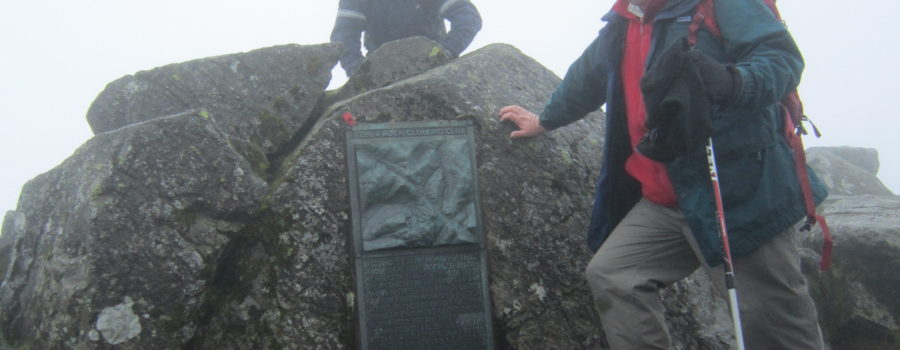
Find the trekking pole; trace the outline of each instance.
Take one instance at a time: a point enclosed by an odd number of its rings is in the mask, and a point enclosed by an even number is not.
[[[716,209],[718,229],[722,242],[722,246],[724,251],[723,264],[725,275],[725,282],[729,297],[729,302],[731,314],[737,346],[739,350],[745,350],[744,345],[742,329],[737,298],[737,292],[735,287],[733,267],[724,213],[723,203],[719,185],[718,174],[713,146],[713,139],[710,137],[707,141],[706,150]]]

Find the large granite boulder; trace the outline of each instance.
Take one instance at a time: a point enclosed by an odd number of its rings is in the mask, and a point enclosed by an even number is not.
[[[540,139],[511,142],[507,136],[513,127],[498,122],[496,112],[505,104],[516,103],[539,111],[559,80],[552,73],[508,45],[490,45],[449,64],[344,101],[330,108],[302,146],[290,158],[279,177],[280,185],[274,189],[271,207],[286,216],[304,218],[293,223],[295,232],[309,234],[314,227],[313,236],[332,235],[332,239],[322,241],[329,249],[318,248],[310,251],[337,253],[349,251],[345,246],[349,233],[342,135],[348,126],[340,119],[345,111],[355,115],[359,123],[469,119],[476,125],[476,148],[484,229],[489,245],[489,271],[498,339],[517,348],[578,348],[600,343],[589,294],[581,276],[589,256],[583,245],[583,232],[591,202],[593,179],[598,169],[602,128],[598,116],[592,116],[567,129],[560,130]],[[568,323],[547,323],[547,318],[573,321]],[[350,290],[350,279],[345,277],[343,290]],[[300,259],[308,259],[308,253],[299,253]],[[351,262],[343,257],[343,265]]]
[[[846,147],[814,147],[807,150],[808,163],[828,188],[831,197],[819,207],[819,212],[827,219],[834,241],[832,270],[819,272],[815,267],[822,242],[821,230],[817,228],[803,237],[805,267],[817,305],[824,334],[834,349],[900,349],[900,293],[900,280],[895,272],[900,262],[900,222],[895,213],[900,212],[900,197],[894,195],[877,177],[879,163],[877,151],[872,148]]]
[[[7,216],[2,237],[10,236],[13,242],[8,270],[0,290],[0,325],[9,343],[32,349],[120,347],[154,349],[180,348],[187,344],[201,326],[209,295],[214,293],[217,270],[229,242],[245,225],[241,222],[255,214],[267,189],[266,182],[255,174],[251,166],[229,143],[229,138],[204,111],[156,119],[95,136],[58,167],[26,183],[16,212]]]
[[[497,349],[607,349],[582,271],[590,258],[584,240],[603,145],[604,126],[599,113],[535,139],[511,140],[507,136],[515,127],[498,121],[497,110],[511,103],[539,112],[560,79],[510,45],[494,44],[452,61],[430,56],[434,44],[420,37],[384,46],[385,51],[370,55],[370,69],[345,88],[322,99],[325,83],[294,101],[297,108],[312,106],[298,128],[278,128],[284,135],[261,142],[266,124],[254,122],[250,111],[271,110],[271,99],[242,99],[243,92],[217,87],[216,99],[242,101],[240,106],[221,104],[218,112],[201,110],[168,117],[170,103],[161,103],[158,112],[143,108],[160,97],[120,92],[116,103],[98,102],[94,105],[127,106],[109,115],[129,115],[131,108],[146,115],[96,135],[63,164],[31,181],[24,189],[17,210],[6,215],[0,240],[0,272],[6,271],[0,293],[0,329],[8,345],[19,348],[142,349],[182,348],[217,349],[355,349],[356,299],[350,246],[351,228],[345,153],[346,112],[355,116],[358,123],[467,120],[474,124],[477,162]],[[731,340],[731,325],[724,300],[713,292],[709,277],[700,270],[662,293],[677,349],[727,349]],[[886,273],[869,274],[848,257],[852,240],[837,239],[835,276],[854,277],[858,282],[839,284],[810,271],[819,292],[851,284],[873,296],[836,312],[823,311],[826,332],[835,344],[863,344],[838,337],[874,320],[895,320],[897,310],[885,285],[874,286],[871,277],[896,284]],[[866,237],[896,236],[896,225],[873,216],[876,209],[858,213],[866,204],[833,199],[848,206],[829,216],[831,222],[842,221],[840,213],[865,218],[856,222],[860,250],[876,249],[862,244]],[[179,86],[177,96],[207,96],[209,81]],[[876,260],[886,271],[896,266],[895,243],[881,243],[885,258]],[[260,62],[276,61],[281,49],[256,51]],[[234,86],[252,85],[256,75],[234,74]],[[889,322],[872,329],[875,335],[896,334]],[[896,200],[877,197],[889,211],[896,209]],[[853,225],[832,224],[837,237]],[[390,57],[402,57],[412,63],[390,65]]]
[[[511,46],[493,45],[420,75],[351,98],[331,107],[275,175],[267,202],[266,224],[259,226],[273,239],[245,244],[236,269],[243,278],[234,281],[231,293],[213,316],[211,328],[197,340],[205,348],[251,348],[270,335],[264,344],[320,343],[323,348],[353,347],[354,296],[349,251],[350,226],[344,151],[344,112],[352,112],[360,123],[468,119],[477,124],[477,152],[486,234],[491,246],[490,273],[499,342],[519,348],[576,348],[600,344],[601,337],[581,273],[588,256],[583,246],[582,233],[590,203],[593,178],[600,161],[597,145],[603,130],[596,115],[574,126],[534,141],[512,142],[506,137],[513,127],[499,123],[495,112],[505,103],[517,103],[539,110],[559,79]],[[551,325],[546,322],[548,316],[572,322]],[[251,315],[245,320],[237,315]]]
[[[807,150],[807,162],[811,166],[832,195],[890,195],[894,194],[877,178],[879,164],[877,150],[869,148],[849,147],[812,147]]]
[[[816,268],[822,244],[821,230],[817,227],[812,233],[801,236],[804,247],[804,265],[819,312],[821,325],[826,338],[834,349],[900,349],[900,293],[900,280],[895,272],[900,262],[900,221],[895,214],[900,211],[900,197],[894,195],[877,177],[879,166],[878,153],[874,148],[846,147],[812,147],[806,151],[808,163],[828,189],[830,196],[819,208],[819,212],[827,219],[834,241],[832,270],[819,272]]]
[[[306,45],[286,45],[168,65],[121,78],[108,84],[92,104],[86,117],[95,134],[159,117],[201,108],[208,110],[225,132],[258,145],[267,153],[275,153],[308,121],[331,77],[331,70],[338,60],[339,48],[336,44]]]

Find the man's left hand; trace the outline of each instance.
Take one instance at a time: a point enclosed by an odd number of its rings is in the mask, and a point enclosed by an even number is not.
[[[742,85],[740,74],[734,66],[722,64],[698,50],[692,50],[688,52],[689,57],[697,67],[706,88],[708,96],[713,103],[723,105],[727,105],[740,94]]]

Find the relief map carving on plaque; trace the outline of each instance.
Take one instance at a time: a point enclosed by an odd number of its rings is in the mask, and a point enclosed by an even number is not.
[[[436,140],[398,141],[383,143],[368,143],[356,145],[356,151],[359,185],[363,250],[367,251],[398,248],[430,247],[480,242],[477,233],[476,198],[468,145],[465,139],[434,139]]]

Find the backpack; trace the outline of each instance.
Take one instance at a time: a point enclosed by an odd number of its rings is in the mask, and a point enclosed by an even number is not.
[[[820,263],[820,270],[826,270],[830,268],[832,249],[832,238],[826,220],[821,215],[817,215],[806,165],[806,158],[801,136],[809,133],[803,126],[804,121],[809,122],[816,137],[822,136],[818,130],[803,113],[803,107],[797,91],[793,90],[786,95],[779,103],[785,116],[784,121],[784,136],[794,155],[795,168],[802,191],[807,217],[805,222],[800,231],[810,231],[814,224],[819,223],[823,236],[823,242],[822,257]],[[715,18],[714,5],[714,0],[700,0],[693,15],[692,22],[689,26],[688,42],[692,46],[696,46],[696,33],[701,24],[715,37],[721,39],[722,35]],[[781,20],[780,14],[775,4],[775,0],[763,0],[777,20]]]

